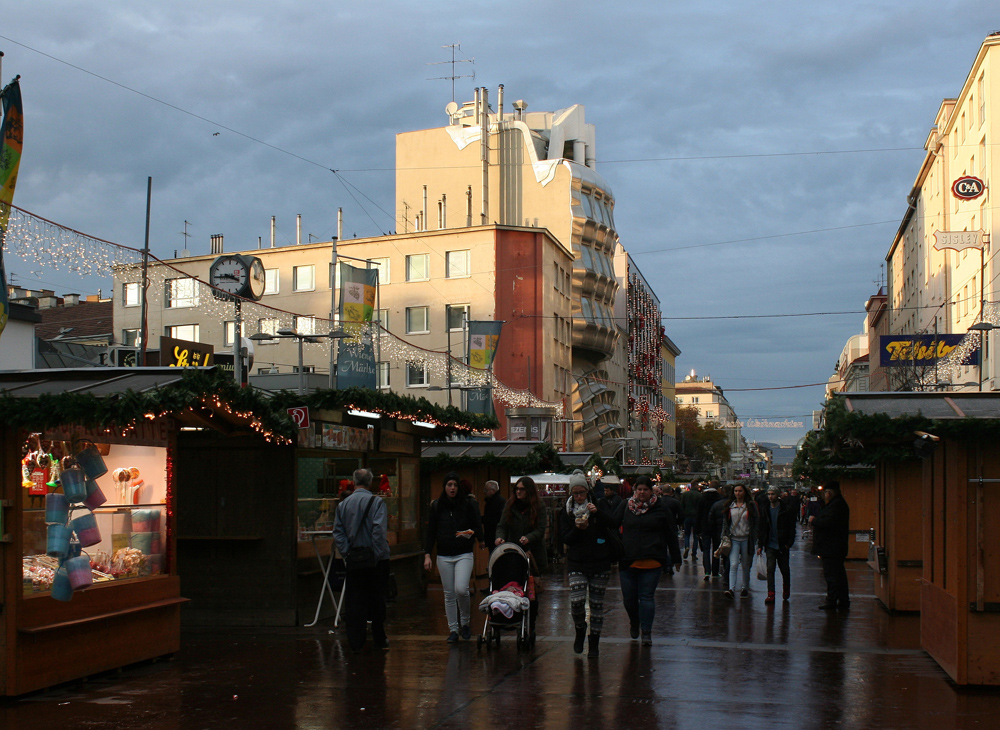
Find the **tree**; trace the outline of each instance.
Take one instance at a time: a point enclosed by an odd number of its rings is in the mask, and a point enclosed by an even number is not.
[[[680,452],[689,458],[713,462],[723,465],[730,461],[731,453],[727,431],[713,423],[701,425],[698,420],[699,410],[691,406],[682,406],[677,409],[676,418],[677,440]]]

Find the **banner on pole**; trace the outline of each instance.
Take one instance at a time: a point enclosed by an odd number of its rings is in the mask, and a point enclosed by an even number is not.
[[[378,276],[378,268],[362,269],[340,262],[341,281],[339,314],[341,327],[353,337],[337,341],[337,388],[361,387],[373,389],[377,388],[377,369],[370,326],[374,313]]]
[[[3,121],[0,127],[0,334],[2,334],[9,316],[9,302],[7,292],[7,281],[3,258],[2,244],[8,225],[14,190],[16,184],[23,143],[23,110],[18,76],[6,87],[0,93],[2,101]]]
[[[491,370],[503,324],[499,321],[468,321],[468,362],[471,369]],[[466,390],[466,410],[471,413],[489,414],[493,413],[492,391],[490,387]]]

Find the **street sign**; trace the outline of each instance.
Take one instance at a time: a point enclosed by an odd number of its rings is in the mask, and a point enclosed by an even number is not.
[[[959,251],[970,248],[975,248],[980,249],[983,247],[984,233],[981,229],[974,231],[938,231],[934,232],[935,242],[933,246],[936,250],[951,249]]]

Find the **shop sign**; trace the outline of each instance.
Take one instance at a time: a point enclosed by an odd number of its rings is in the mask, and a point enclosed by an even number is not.
[[[160,341],[161,365],[175,367],[188,367],[211,366],[213,362],[214,346],[210,344],[186,341],[161,336]]]
[[[295,423],[297,428],[301,429],[310,428],[309,410],[307,406],[302,406],[289,408],[286,411]]]
[[[100,429],[85,428],[81,426],[71,426],[67,425],[46,430],[43,435],[43,440],[50,440],[71,442],[83,440],[99,443],[121,444],[164,447],[168,445],[168,441],[172,420],[164,418],[158,418],[152,421],[144,419],[136,423],[133,429],[128,431],[126,435],[122,436],[120,431],[116,431],[112,428],[111,432]]]
[[[985,190],[985,185],[982,180],[974,176],[963,176],[954,181],[952,187],[952,192],[955,197],[964,200],[972,200],[981,196]]]
[[[933,248],[937,250],[950,249],[959,251],[970,248],[982,249],[983,245],[983,239],[984,233],[981,229],[975,231],[937,231],[934,233],[935,241]]]
[[[413,436],[383,429],[381,428],[379,442],[379,451],[386,453],[402,453],[411,454],[415,452]]]
[[[354,451],[372,451],[373,429],[363,429],[336,424],[322,423],[322,448],[328,449]]]
[[[880,366],[887,368],[932,366],[953,351],[966,335],[960,334],[924,335],[881,335],[879,339],[880,345]],[[965,365],[978,365],[979,353],[977,348],[959,363]]]

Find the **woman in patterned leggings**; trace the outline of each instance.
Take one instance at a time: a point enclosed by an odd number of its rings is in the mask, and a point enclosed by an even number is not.
[[[610,575],[611,563],[606,534],[610,524],[610,516],[599,510],[583,473],[578,471],[570,476],[570,497],[561,513],[560,526],[560,535],[567,548],[567,555],[571,613],[575,628],[574,653],[582,654],[587,632],[586,608],[589,597],[590,615],[590,629],[588,657],[599,657],[599,643],[603,620],[603,601]]]

